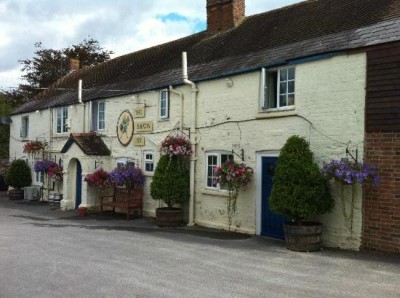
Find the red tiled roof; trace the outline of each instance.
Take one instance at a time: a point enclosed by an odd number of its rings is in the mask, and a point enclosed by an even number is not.
[[[101,137],[97,135],[93,132],[89,133],[71,133],[69,138],[63,147],[60,153],[66,153],[69,149],[73,143],[76,143],[79,148],[87,155],[108,156],[110,155],[110,150],[103,141]]]

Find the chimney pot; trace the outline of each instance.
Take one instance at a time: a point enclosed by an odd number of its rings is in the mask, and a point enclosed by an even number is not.
[[[245,0],[207,0],[207,32],[215,33],[233,28],[237,26],[245,16]]]

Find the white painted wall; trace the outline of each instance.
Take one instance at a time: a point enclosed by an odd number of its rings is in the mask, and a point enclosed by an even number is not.
[[[365,83],[366,59],[365,54],[360,53],[300,64],[296,66],[296,106],[294,111],[267,113],[259,113],[260,72],[254,72],[231,77],[234,86],[230,87],[225,78],[198,83],[198,146],[196,171],[195,223],[206,226],[227,229],[226,202],[226,193],[222,191],[214,191],[206,189],[205,178],[205,153],[212,150],[224,150],[231,151],[234,144],[241,146],[245,153],[245,163],[255,169],[254,183],[240,194],[238,201],[238,212],[233,225],[234,230],[253,234],[257,231],[256,220],[260,201],[259,186],[257,182],[257,152],[278,152],[289,136],[297,134],[305,137],[309,141],[318,163],[344,157],[347,142],[359,149],[360,160],[363,156]],[[110,171],[116,166],[115,159],[119,157],[129,157],[137,160],[139,166],[143,167],[143,150],[154,150],[158,161],[158,151],[160,142],[180,121],[181,99],[179,95],[170,93],[170,120],[158,120],[158,108],[159,90],[106,100],[106,130],[101,132],[104,141],[111,151],[111,158],[103,163],[103,169]],[[135,121],[153,120],[155,132],[141,134],[147,138],[145,147],[121,146],[116,137],[116,123],[121,112],[126,109],[132,112],[134,107],[146,106],[146,116]],[[355,223],[355,232],[351,240],[343,224],[343,219],[338,202],[333,212],[320,218],[324,224],[324,245],[359,249],[361,230],[361,190],[358,195]],[[40,136],[49,137],[50,111],[41,111],[41,118],[34,113],[30,113],[30,140]],[[89,128],[89,103],[70,106],[69,115],[73,118],[71,132],[82,132],[84,127]],[[19,126],[21,115],[12,117],[10,148],[11,157],[22,157],[22,143],[19,139]],[[64,156],[64,169],[72,158],[78,157],[82,158],[83,175],[94,171],[94,157],[84,157],[78,148],[71,148]],[[184,95],[184,127],[190,126],[191,91],[190,86],[183,85],[175,88]],[[150,198],[149,187],[152,175],[148,175],[145,187],[144,216],[154,216],[158,203]],[[53,137],[52,150],[58,153],[67,140],[68,134]],[[97,205],[88,188],[85,199],[88,204]],[[64,189],[64,199],[69,201],[68,189]]]

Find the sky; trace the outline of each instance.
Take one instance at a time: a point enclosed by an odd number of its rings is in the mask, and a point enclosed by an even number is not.
[[[0,90],[8,90],[15,87],[24,82],[22,78],[21,65],[18,61],[22,59],[30,59],[34,57],[34,44],[41,41],[44,48],[61,49],[81,42],[85,39],[94,38],[104,49],[114,51],[113,58],[155,45],[180,38],[206,29],[206,0],[0,0]],[[246,0],[246,12],[247,16],[267,11],[302,1],[300,0]]]

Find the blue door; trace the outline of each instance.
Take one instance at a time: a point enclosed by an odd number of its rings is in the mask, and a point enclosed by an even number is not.
[[[271,193],[273,182],[273,177],[275,170],[278,158],[276,157],[262,157],[262,218],[262,222],[261,235],[279,239],[284,239],[283,225],[285,221],[284,217],[274,213],[270,210],[269,203],[269,198]]]
[[[76,196],[75,194],[76,199],[75,208],[78,208],[81,203],[81,199],[82,183],[82,170],[81,165],[79,161],[77,161],[77,165],[76,180]]]

